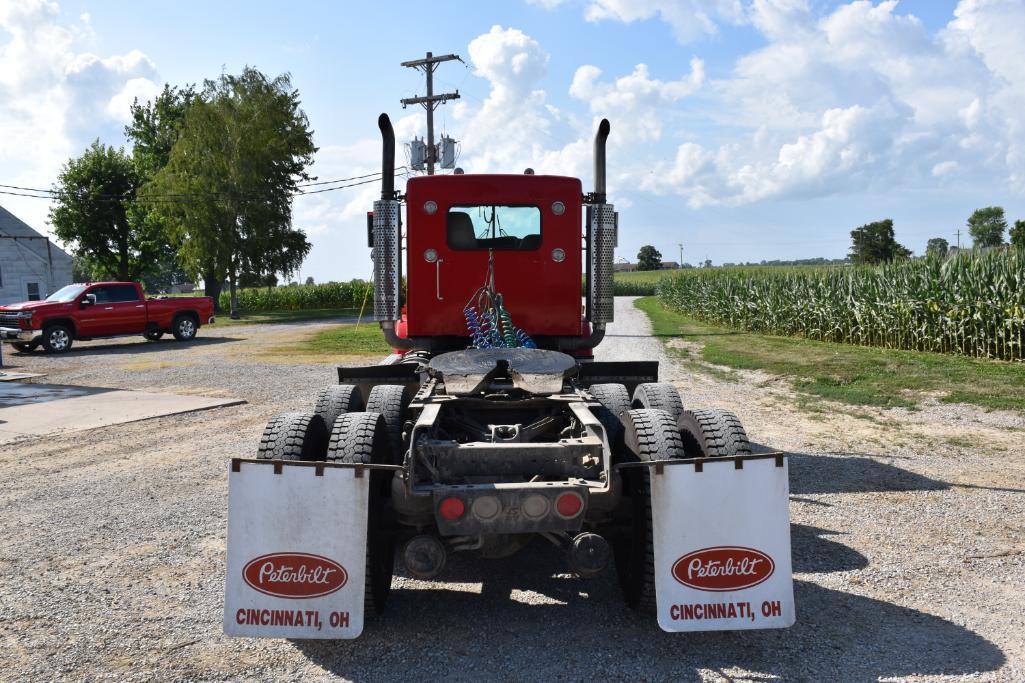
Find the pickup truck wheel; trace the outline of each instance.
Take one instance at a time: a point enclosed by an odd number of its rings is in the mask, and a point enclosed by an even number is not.
[[[657,409],[664,410],[670,413],[674,420],[678,420],[683,412],[683,405],[678,391],[674,385],[667,383],[644,383],[637,386],[634,393],[632,407],[637,408]]]
[[[745,431],[736,415],[729,411],[717,409],[685,410],[679,419],[678,424],[687,458],[747,455],[751,454],[751,446]]]
[[[195,337],[198,329],[198,325],[194,316],[186,314],[176,317],[172,324],[172,331],[175,338],[179,341],[189,341]]]
[[[328,432],[321,418],[311,413],[285,413],[272,418],[268,423],[262,435],[257,455],[257,459],[284,460],[324,460],[327,447]]]
[[[376,385],[370,392],[366,406],[366,412],[377,412],[381,414],[385,421],[391,442],[392,452],[399,463],[405,454],[402,447],[402,435],[404,423],[405,395],[405,388],[401,385]]]
[[[598,401],[602,404],[602,408],[592,410],[604,427],[610,446],[615,449],[622,432],[621,414],[631,407],[630,395],[624,385],[612,383],[590,385],[588,392]]]
[[[363,404],[362,395],[356,385],[346,384],[328,385],[318,393],[315,404],[314,413],[321,417],[329,431],[333,428],[334,423],[340,415],[351,412],[359,412],[363,410]]]
[[[164,333],[158,330],[152,330],[144,332],[144,338],[150,341],[159,341],[162,337]]]
[[[60,324],[53,324],[44,329],[42,337],[42,345],[46,352],[51,353],[64,353],[71,349],[73,342],[73,337],[70,330],[67,326]]]
[[[392,471],[372,470],[369,474],[370,482],[364,600],[365,614],[381,614],[389,597],[394,568],[396,539],[387,515],[386,501],[393,475]],[[354,464],[394,464],[388,427],[383,416],[376,412],[357,412],[340,415],[334,423],[327,452],[327,462]]]
[[[647,613],[654,613],[656,606],[654,567],[654,545],[650,477],[650,467],[638,467],[620,470],[624,473],[632,507],[632,527],[629,534],[618,537],[613,544],[617,573],[624,599],[630,608]],[[630,462],[645,462],[686,457],[675,418],[664,410],[634,409],[623,413],[625,456]]]
[[[17,342],[12,344],[14,349],[22,353],[29,353],[33,351],[37,348],[38,344],[31,342],[26,343],[22,342]]]

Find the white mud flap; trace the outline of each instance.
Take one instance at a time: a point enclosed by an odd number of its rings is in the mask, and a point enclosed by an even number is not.
[[[785,456],[772,454],[705,459],[699,463],[685,462],[652,467],[651,480],[654,539],[654,560],[658,622],[663,630],[672,632],[780,628],[795,624],[790,542],[788,465]]]
[[[230,469],[224,626],[226,635],[275,638],[350,639],[360,635],[363,628],[369,482],[369,470],[323,463],[234,460]]]

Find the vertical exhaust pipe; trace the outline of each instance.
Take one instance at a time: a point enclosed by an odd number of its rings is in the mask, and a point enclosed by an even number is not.
[[[379,117],[378,122],[382,137],[383,144],[382,151],[382,194],[381,199],[386,201],[395,199],[394,184],[395,160],[395,135],[390,119],[386,113],[382,113]]]
[[[606,201],[606,142],[610,132],[610,124],[608,120],[603,118],[600,123],[594,141],[594,198],[596,204],[604,204]]]
[[[618,216],[611,204],[607,204],[606,173],[606,144],[611,128],[609,120],[602,118],[594,139],[594,190],[588,198],[587,219],[587,316],[592,328],[590,335],[583,337],[558,337],[557,348],[564,351],[595,347],[603,340],[607,323],[614,321],[613,253],[617,244]]]
[[[401,338],[396,333],[395,322],[400,319],[400,290],[402,266],[401,262],[400,203],[396,198],[395,187],[395,134],[388,114],[383,113],[379,116],[378,123],[382,138],[382,184],[381,199],[373,203],[374,318],[379,322],[385,341],[395,349],[430,348],[429,340]]]

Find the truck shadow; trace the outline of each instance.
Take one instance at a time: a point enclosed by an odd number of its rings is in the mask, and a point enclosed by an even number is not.
[[[792,495],[803,495],[845,493],[929,491],[947,490],[952,487],[949,483],[927,477],[897,466],[882,462],[865,454],[849,453],[810,454],[795,452],[787,452],[790,478],[790,490]],[[775,450],[762,444],[752,443],[754,453],[769,452]]]
[[[187,342],[178,342],[172,339],[168,339],[152,342],[143,339],[128,341],[113,341],[97,340],[93,342],[79,342],[66,353],[65,357],[78,357],[94,355],[145,354],[186,350],[190,348],[203,347],[233,342],[243,341],[243,338],[225,337],[197,337]]]
[[[556,549],[539,546],[501,562],[454,558],[449,584],[396,579],[386,614],[368,619],[362,636],[356,641],[292,641],[293,645],[323,669],[345,678],[480,679],[591,678],[698,679],[702,671],[726,672],[737,668],[754,673],[754,679],[864,680],[915,675],[959,675],[996,670],[1006,661],[999,647],[975,633],[940,617],[882,601],[796,580],[797,624],[785,630],[672,634],[661,632],[653,616],[638,615],[624,607],[612,569],[595,579],[584,581],[566,575],[562,556]],[[795,535],[795,558],[801,568],[802,546],[808,542],[821,543],[822,530],[807,527]],[[864,558],[852,551],[827,564],[863,566]],[[800,571],[819,561],[814,553]]]

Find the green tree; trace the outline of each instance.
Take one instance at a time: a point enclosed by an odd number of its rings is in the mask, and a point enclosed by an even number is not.
[[[849,257],[854,264],[876,264],[888,262],[901,258],[907,258],[911,256],[911,251],[896,242],[892,219],[886,219],[864,225],[851,231],[852,245]]]
[[[1025,248],[1025,220],[1016,220],[1010,231],[1010,243],[1014,246],[1020,248]]]
[[[637,257],[638,261],[636,270],[643,271],[657,270],[661,268],[662,254],[651,245],[644,245],[639,251]]]
[[[272,79],[247,66],[239,76],[227,75],[205,83],[202,94],[188,106],[178,140],[173,145],[168,162],[144,188],[144,195],[183,195],[189,201],[157,203],[157,209],[169,222],[171,233],[179,245],[178,256],[188,272],[203,276],[207,283],[228,277],[232,317],[238,316],[236,287],[240,273],[264,275],[280,272],[286,274],[296,271],[311,248],[304,233],[291,227],[291,203],[299,183],[310,179],[306,171],[316,150],[307,118],[288,74]]]
[[[946,256],[949,250],[949,244],[947,240],[943,238],[932,238],[927,241],[926,254],[942,257]]]
[[[198,96],[192,85],[178,88],[165,84],[163,91],[150,101],[141,103],[136,99],[131,107],[131,120],[125,127],[125,135],[133,143],[132,158],[143,183],[150,181],[169,161],[171,151],[180,134],[188,109]],[[144,224],[150,233],[164,235],[164,244],[143,276],[144,285],[149,292],[167,291],[171,286],[192,279],[179,262],[178,253],[181,246],[174,238],[171,223],[162,212],[155,210],[156,203],[138,202],[129,207],[129,218],[140,225]],[[220,281],[212,277],[206,291],[214,300],[215,310],[219,311]],[[167,197],[153,202],[171,201]],[[212,268],[206,267],[200,272],[209,272]]]
[[[992,206],[975,210],[968,220],[967,225],[975,247],[996,247],[1002,245],[1004,232],[1008,228],[1003,207]]]
[[[80,157],[69,160],[64,166],[54,187],[55,203],[49,214],[56,236],[72,246],[73,254],[88,261],[93,276],[127,281],[139,279],[162,248],[163,236],[131,219],[128,212],[140,185],[140,178],[132,161],[123,150],[103,145],[97,139]]]

